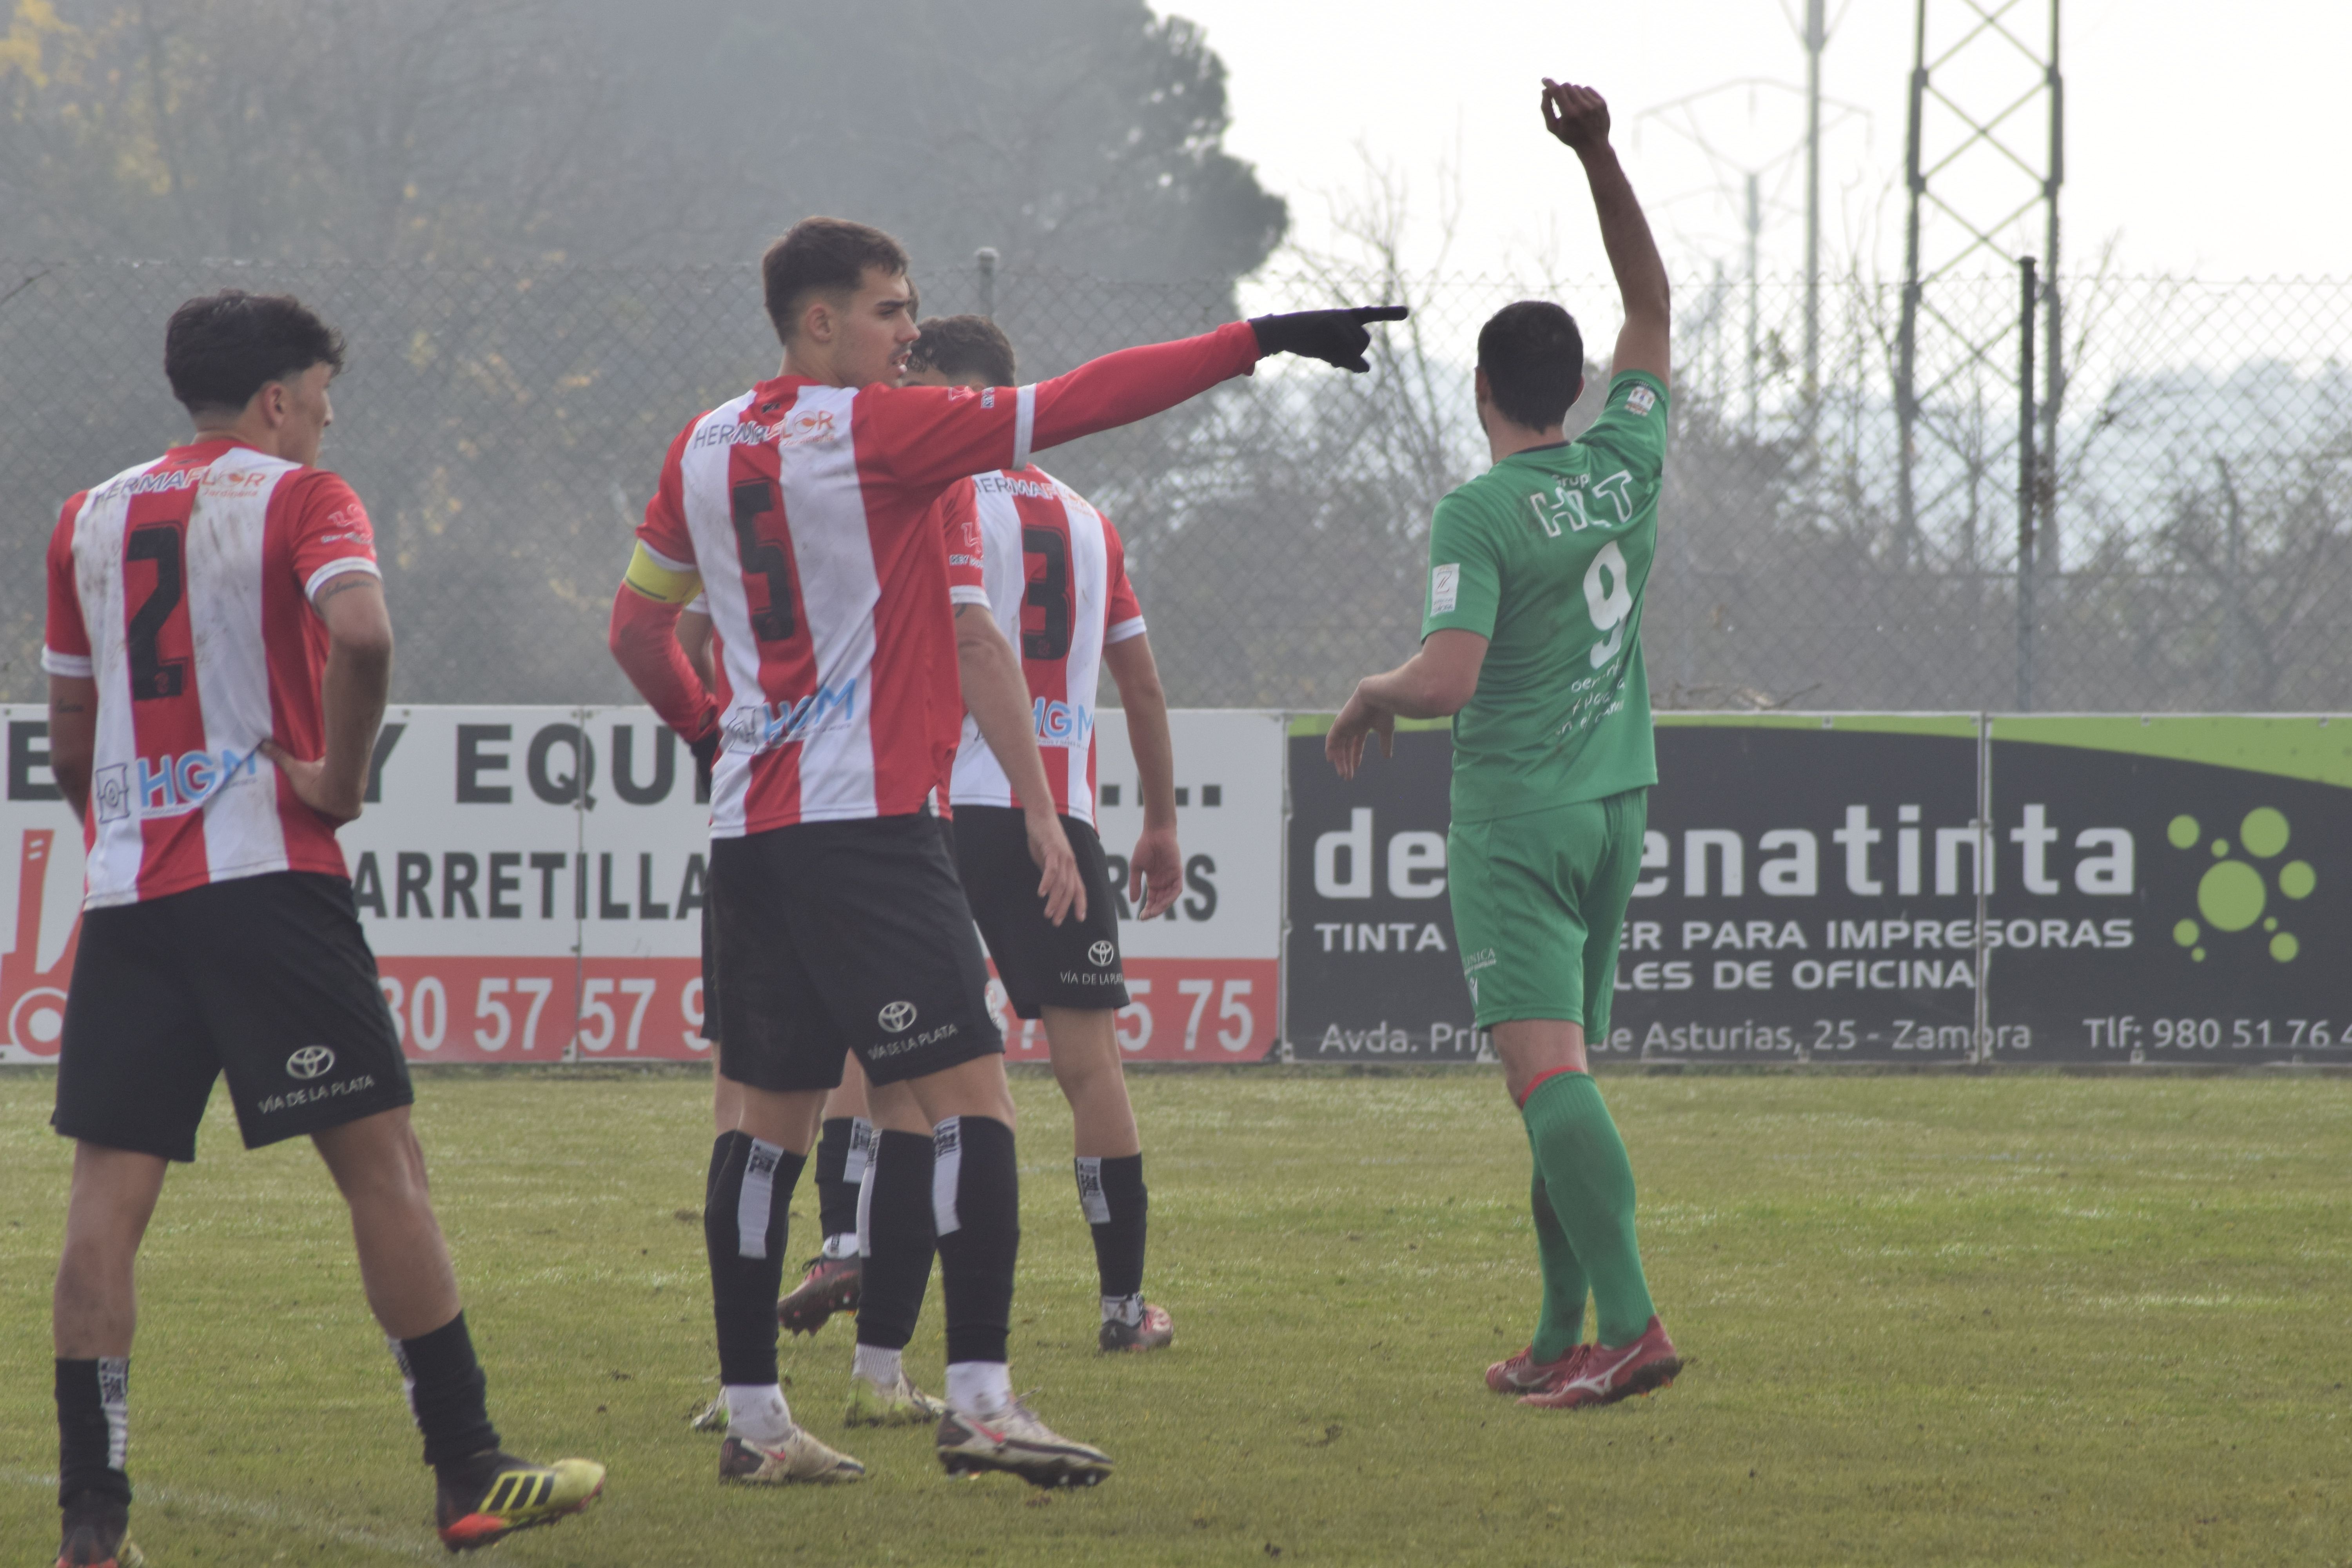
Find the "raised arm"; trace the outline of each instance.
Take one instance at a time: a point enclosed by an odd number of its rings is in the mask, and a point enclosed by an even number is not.
[[[1646,371],[1667,382],[1670,353],[1670,290],[1664,268],[1639,203],[1608,139],[1610,121],[1606,101],[1592,89],[1545,79],[1541,108],[1549,132],[1576,153],[1584,166],[1606,250],[1621,295],[1625,317],[1612,364],[1612,374],[1630,370]]]
[[[1026,467],[1032,454],[1167,410],[1234,376],[1251,374],[1259,359],[1287,352],[1360,374],[1369,370],[1370,322],[1403,320],[1404,307],[1365,307],[1274,315],[1234,322],[1198,337],[1115,351],[1047,381],[1019,388],[902,387],[876,401],[875,429],[878,459],[906,482],[931,483],[992,468]]]

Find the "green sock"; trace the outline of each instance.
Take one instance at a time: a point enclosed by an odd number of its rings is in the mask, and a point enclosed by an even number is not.
[[[1601,1344],[1620,1347],[1640,1338],[1654,1310],[1644,1279],[1634,1232],[1635,1184],[1624,1147],[1594,1080],[1587,1072],[1562,1072],[1544,1080],[1528,1099],[1522,1111],[1545,1188],[1574,1255],[1590,1279]]]
[[[1540,1167],[1532,1173],[1530,1199],[1544,1289],[1541,1312],[1531,1342],[1531,1355],[1539,1364],[1557,1361],[1581,1340],[1590,1282],[1549,1202]]]

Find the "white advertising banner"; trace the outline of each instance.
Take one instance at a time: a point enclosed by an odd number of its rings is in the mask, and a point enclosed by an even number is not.
[[[1128,858],[1142,828],[1143,816],[1123,711],[1099,709],[1097,724],[1097,825],[1119,905],[1123,967],[1132,1001],[1117,1024],[1122,1047],[1132,1059],[1202,1062],[1261,1059],[1275,1048],[1281,1026],[1278,1001],[1282,911],[1285,728],[1282,714],[1252,710],[1182,710],[1171,712],[1179,841],[1184,863],[1184,891],[1170,910],[1151,921],[1138,921],[1124,896]],[[1042,1028],[1013,1017],[1003,1013],[1010,1059],[1047,1059]]]
[[[701,1059],[700,935],[707,872],[707,819],[686,749],[645,708],[419,707],[387,711],[364,816],[341,833],[361,913],[404,1047],[412,1061]],[[1263,1058],[1278,1032],[1283,731],[1276,715],[1203,710],[1172,715],[1186,892],[1166,917],[1121,928],[1134,1003],[1119,1019],[1121,1043],[1138,1059],[1230,1060]],[[0,816],[0,906],[14,910],[15,931],[0,958],[0,1061],[53,1059],[79,926],[81,834],[47,773],[46,710],[5,706],[7,783]],[[1117,879],[1142,822],[1121,714],[1100,715],[1103,838]],[[1013,1059],[1045,1059],[1042,1030],[1013,1017],[991,985]]]

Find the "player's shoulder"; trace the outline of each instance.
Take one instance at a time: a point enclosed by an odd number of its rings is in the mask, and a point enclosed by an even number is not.
[[[772,384],[761,384],[693,416],[672,440],[668,458],[675,463],[691,451],[757,441],[769,437],[768,422],[782,412],[788,400],[768,390]]]
[[[1647,439],[1662,446],[1666,438],[1670,394],[1665,381],[1647,370],[1627,370],[1612,375],[1605,395],[1602,409],[1591,426],[1571,444],[1580,447]]]

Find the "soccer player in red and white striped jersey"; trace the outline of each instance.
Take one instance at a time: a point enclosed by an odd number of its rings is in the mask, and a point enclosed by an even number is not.
[[[1143,920],[1162,913],[1179,894],[1181,859],[1176,838],[1171,748],[1164,698],[1117,530],[1075,490],[1035,466],[974,475],[950,492],[950,504],[971,508],[981,535],[987,594],[1000,626],[1021,647],[1036,744],[1047,759],[1051,794],[1087,885],[1088,909],[1082,918],[1052,922],[1022,865],[1018,807],[1025,803],[989,742],[968,725],[953,773],[956,851],[966,892],[1016,1015],[1044,1020],[1056,1078],[1073,1110],[1076,1184],[1097,1258],[1102,1317],[1097,1340],[1105,1352],[1160,1349],[1173,1338],[1168,1312],[1142,1298],[1148,1199],[1139,1136],[1114,1031],[1115,1011],[1127,1004],[1116,910],[1095,825],[1096,761],[1094,697],[1106,664],[1120,691],[1147,822],[1130,858],[1129,878]],[[920,384],[980,386],[1013,381],[1016,365],[1012,343],[991,320],[960,315],[924,322],[906,379]]]
[[[602,1486],[603,1467],[581,1459],[533,1467],[500,1452],[409,1116],[411,1086],[360,924],[335,827],[359,815],[389,680],[392,637],[364,508],[340,477],[313,466],[331,409],[327,387],[342,363],[342,340],[296,300],[229,291],[184,304],[166,330],[166,376],[196,423],[196,438],[71,499],[49,543],[47,635],[52,771],[86,831],[87,898],[59,1054],[56,1130],[79,1141],[55,1312],[64,1566],[113,1563],[127,1528],[127,1369],[135,1321],[132,1265],[171,1161],[189,1161],[215,1079],[224,1072],[247,1147],[310,1135],[349,1202],[366,1294],[399,1362],[438,1482],[436,1519],[445,1544],[466,1550],[584,1507]]]
[[[1040,385],[976,389],[897,386],[916,329],[906,254],[888,236],[861,225],[810,218],[772,247],[761,265],[766,304],[785,353],[781,374],[691,422],[673,444],[613,613],[612,647],[640,693],[713,764],[711,884],[718,942],[721,1070],[745,1087],[739,1129],[715,1147],[705,1226],[730,1430],[720,1477],[761,1483],[863,1473],[793,1425],[776,1381],[776,1310],[790,1199],[848,1048],[876,1085],[906,1083],[935,1131],[935,1202],[950,1364],[938,1453],[948,1469],[1008,1468],[1041,1484],[1091,1483],[1108,1472],[1106,1455],[1055,1436],[1012,1395],[1005,1353],[1018,1229],[1013,1112],[971,915],[929,805],[948,784],[963,709],[944,562],[929,513],[938,496],[965,474],[1027,465],[1030,453],[1160,411],[1285,351],[1366,370],[1367,321],[1400,319],[1402,310],[1312,312],[1231,324],[1198,338],[1116,353]],[[1080,891],[1059,823],[1041,809],[1028,837],[1055,918],[1077,908]],[[708,593],[719,689],[705,693],[673,635],[679,606]]]

